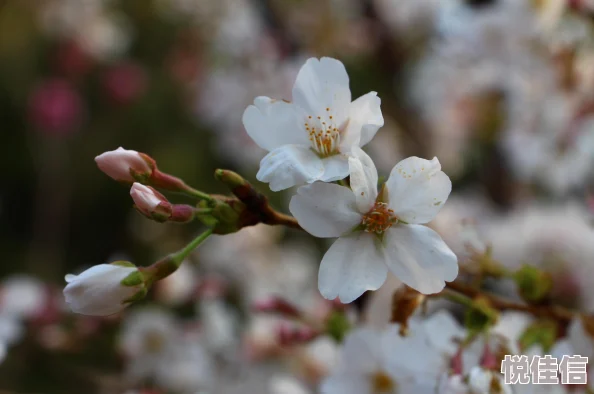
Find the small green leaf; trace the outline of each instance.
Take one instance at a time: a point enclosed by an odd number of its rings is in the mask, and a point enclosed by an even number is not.
[[[549,295],[553,285],[553,281],[550,274],[528,264],[524,264],[519,270],[514,273],[513,278],[518,288],[519,293],[523,299],[529,302],[538,302],[544,300]]]
[[[542,346],[543,350],[548,353],[556,341],[558,328],[556,322],[549,320],[541,320],[529,325],[519,338],[520,347],[523,352],[535,345],[539,345]]]
[[[333,338],[336,342],[342,342],[344,338],[350,329],[351,325],[347,318],[346,313],[338,311],[334,311],[328,318],[326,322],[326,330],[329,336]]]
[[[133,263],[126,261],[116,261],[109,264],[111,264],[112,265],[135,268],[136,267]]]
[[[498,319],[498,312],[490,306],[487,300],[479,297],[479,298],[473,300],[471,306],[466,312],[464,320],[465,326],[469,331],[471,335],[485,331],[496,323]]]
[[[125,278],[120,282],[123,286],[131,287],[140,285],[144,283],[144,277],[141,272],[140,273],[138,270],[131,273]]]

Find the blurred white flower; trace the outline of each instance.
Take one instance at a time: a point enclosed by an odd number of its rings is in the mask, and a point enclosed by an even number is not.
[[[152,170],[148,163],[137,151],[129,150],[120,147],[113,151],[105,152],[95,158],[95,161],[100,170],[115,180],[129,182],[135,182],[134,178],[131,174],[131,172],[142,174],[149,174]]]
[[[37,316],[43,311],[47,304],[49,295],[45,285],[37,279],[26,275],[15,275],[5,278],[0,284],[0,313],[14,316],[18,318],[29,318]]]
[[[308,389],[300,382],[294,377],[290,376],[274,376],[270,379],[269,386],[270,387],[269,394],[309,394],[313,392]]]
[[[140,292],[144,291],[144,283],[141,281],[132,285],[126,285],[121,283],[132,275],[138,273],[137,267],[119,265],[115,264],[101,264],[92,267],[78,275],[66,275],[65,281],[68,283],[64,289],[64,293],[65,299],[72,311],[78,313],[97,316],[106,316],[117,313],[124,309],[129,301]]]
[[[130,378],[136,381],[140,381],[154,376],[156,370],[160,367],[162,358],[171,349],[181,336],[181,330],[179,323],[173,315],[165,310],[154,307],[134,309],[125,316],[118,342],[119,347],[127,358],[127,373]]]
[[[40,7],[41,13],[41,25],[49,34],[71,38],[77,41],[83,50],[98,60],[105,61],[114,59],[121,55],[128,49],[131,39],[131,31],[127,20],[123,14],[117,14],[108,10],[110,0],[90,0],[86,1],[68,0],[52,0]]]
[[[343,64],[338,60],[330,58],[312,58],[307,61],[298,74],[293,90],[293,103],[260,96],[244,111],[243,122],[249,135],[262,148],[270,151],[261,161],[257,177],[262,182],[270,183],[271,190],[278,191],[297,185],[321,180],[327,182],[345,178],[348,174],[348,157],[352,148],[366,145],[384,123],[380,108],[380,100],[375,92],[369,93],[352,102],[348,76]]]
[[[3,345],[6,350],[6,347],[14,344],[20,340],[24,333],[24,327],[21,321],[18,320],[17,316],[9,314],[1,313],[0,316],[0,345]]]
[[[554,88],[556,80],[551,62],[539,39],[537,19],[528,1],[500,0],[486,5],[473,7],[467,2],[459,0],[440,1],[436,25],[437,35],[434,43],[413,73],[411,96],[428,125],[430,153],[439,156],[447,172],[452,174],[464,170],[465,158],[476,147],[470,144],[477,138],[487,141],[493,136],[476,134],[483,131],[485,112],[492,109],[494,105],[485,106],[481,102],[492,96],[502,95],[504,114],[495,114],[505,120],[508,113],[512,124],[526,118],[531,106]]]
[[[503,382],[503,374],[478,367],[474,367],[470,372],[468,378],[468,384],[471,394],[512,394],[513,392],[511,387]]]
[[[439,7],[440,0],[405,0],[401,1],[385,0],[373,0],[379,12],[378,16],[386,22],[391,30],[398,34],[398,38],[402,39],[415,33],[421,33],[425,32],[433,27],[433,21]]]
[[[434,394],[437,387],[439,377],[450,368],[448,357],[453,355],[454,346],[453,339],[459,337],[462,331],[452,317],[445,312],[441,312],[430,317],[426,321],[412,320],[410,334],[404,337],[399,335],[397,326],[391,326],[381,331],[365,328],[355,328],[344,341],[341,362],[337,368],[321,385],[321,394],[366,394],[399,392],[408,393],[421,393]]]
[[[224,300],[217,298],[202,297],[197,304],[200,315],[201,326],[204,337],[209,339],[203,344],[210,352],[232,357],[239,347],[239,317],[236,312],[232,308],[225,304]]]
[[[443,206],[451,191],[451,183],[435,157],[432,161],[413,157],[403,160],[394,167],[385,185],[385,191],[380,196],[377,189],[378,175],[371,158],[356,146],[353,150],[355,157],[349,158],[351,189],[334,184],[318,183],[300,187],[290,203],[290,210],[302,227],[312,235],[324,238],[339,237],[326,253],[321,263],[318,279],[319,290],[326,299],[339,298],[344,304],[353,301],[367,290],[376,290],[385,282],[388,269],[409,286],[425,294],[442,291],[446,281],[453,281],[458,273],[457,258],[436,232],[420,224],[430,222]]]
[[[584,187],[593,174],[594,158],[594,117],[575,120],[573,101],[566,97],[555,97],[547,99],[537,110],[538,120],[538,130],[528,129],[508,130],[503,143],[515,173],[518,178],[524,181],[531,181],[545,187],[555,195],[562,196],[575,189]]]
[[[550,272],[555,277],[553,295],[556,300],[579,306],[589,312],[594,311],[594,305],[592,297],[592,270],[591,257],[594,252],[594,231],[589,220],[589,214],[585,208],[574,204],[560,206],[545,206],[535,205],[517,209],[504,216],[490,218],[488,222],[479,224],[486,242],[492,245],[494,259],[510,269],[518,269],[522,263],[530,264]]]
[[[236,165],[250,169],[255,168],[266,151],[258,146],[247,134],[242,123],[242,111],[253,101],[254,95],[265,94],[271,97],[289,97],[292,85],[298,72],[300,65],[297,60],[282,59],[277,48],[272,45],[266,52],[255,58],[250,58],[247,63],[239,65],[235,63],[223,66],[219,65],[208,72],[204,82],[200,87],[197,105],[198,117],[211,125],[215,139],[217,151],[220,156]]]
[[[173,392],[184,394],[192,394],[204,391],[208,393],[212,388],[216,379],[213,361],[200,341],[191,334],[183,338],[179,338],[163,356],[159,361],[154,377],[159,386]]]

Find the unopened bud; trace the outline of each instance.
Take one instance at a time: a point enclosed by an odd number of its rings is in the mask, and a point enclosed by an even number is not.
[[[452,373],[456,375],[462,375],[464,370],[463,365],[463,349],[461,346],[451,359],[450,362],[450,367],[452,371]]]
[[[107,316],[121,311],[130,303],[142,298],[146,295],[147,290],[144,275],[130,262],[116,262],[111,264],[102,264],[94,266],[78,275],[67,275],[65,279],[68,284],[64,289],[64,295],[67,303],[74,312],[87,315],[102,316]]]
[[[121,147],[116,150],[106,152],[96,157],[95,160],[100,170],[115,180],[122,182],[127,182],[131,183],[145,179],[150,177],[155,167],[154,162],[150,157],[146,155],[133,150],[127,150]]]
[[[172,215],[173,211],[173,207],[166,197],[151,187],[143,185],[139,183],[134,183],[131,189],[130,194],[135,204],[136,209],[145,216],[159,222],[166,222]]]
[[[302,327],[294,326],[288,323],[283,322],[278,325],[277,330],[277,338],[279,345],[284,346],[292,346],[301,344],[309,342],[314,339],[319,335],[319,332],[309,327]]]
[[[501,360],[498,360],[497,356],[491,349],[488,343],[485,343],[482,355],[480,361],[480,366],[486,369],[493,370],[497,370],[501,364]]]
[[[254,305],[254,309],[259,312],[270,313],[276,313],[288,317],[297,317],[301,316],[301,311],[297,307],[282,299],[277,297],[272,297],[267,299],[258,301]]]

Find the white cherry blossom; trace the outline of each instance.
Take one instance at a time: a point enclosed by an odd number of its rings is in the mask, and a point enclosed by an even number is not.
[[[434,394],[438,386],[440,376],[449,369],[449,358],[455,351],[454,339],[462,336],[463,330],[447,312],[443,311],[433,315],[426,320],[416,318],[410,321],[410,335],[400,336],[398,325],[391,325],[383,330],[379,330],[363,327],[356,328],[346,337],[342,351],[340,363],[330,376],[323,381],[320,388],[321,394],[382,394],[405,393]]]
[[[257,97],[244,113],[243,122],[247,132],[258,145],[269,152],[261,161],[257,179],[270,184],[271,191],[279,191],[297,185],[319,181],[329,182],[345,178],[349,172],[348,157],[353,147],[361,147],[368,143],[384,123],[380,108],[380,100],[375,92],[371,92],[351,102],[351,94],[349,86],[349,78],[343,64],[335,59],[325,57],[320,59],[310,58],[300,70],[292,90],[293,102],[265,97]]]
[[[63,292],[66,302],[73,312],[87,315],[100,316],[106,316],[117,313],[124,309],[133,297],[144,290],[144,282],[132,285],[123,283],[126,279],[138,272],[138,267],[113,263],[96,265],[78,275],[67,274],[64,280],[68,283]]]
[[[324,298],[333,299],[338,296],[343,303],[352,302],[367,290],[376,290],[383,284],[389,270],[407,285],[425,294],[435,293],[442,290],[446,281],[453,281],[458,273],[457,258],[436,232],[422,224],[432,220],[446,201],[451,191],[451,181],[441,168],[437,157],[430,161],[416,157],[408,158],[395,165],[380,195],[377,190],[378,174],[371,158],[356,146],[353,150],[354,157],[349,159],[351,189],[336,184],[316,183],[300,187],[290,203],[290,210],[304,229],[314,236],[328,238],[339,237],[326,253],[321,263],[318,278],[319,289]]]

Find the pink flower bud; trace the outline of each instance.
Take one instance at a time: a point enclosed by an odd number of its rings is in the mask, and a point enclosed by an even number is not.
[[[136,207],[141,213],[149,218],[159,221],[166,221],[172,214],[172,205],[163,195],[151,187],[143,185],[139,183],[134,183],[131,189],[130,194],[134,202]]]
[[[112,178],[118,181],[129,182],[135,182],[135,178],[133,175],[150,177],[154,167],[154,163],[150,163],[148,156],[132,150],[127,150],[121,147],[116,150],[106,152],[96,157],[95,160],[100,170]]]
[[[492,351],[489,345],[485,343],[482,356],[480,360],[480,364],[483,368],[488,369],[496,369],[500,366],[501,362],[497,359],[497,355]]]
[[[67,81],[59,79],[54,79],[41,83],[32,93],[29,100],[29,105],[30,121],[38,130],[55,135],[65,135],[74,132],[80,124],[82,116],[83,108],[82,99],[78,93]]]
[[[276,297],[272,297],[266,299],[260,300],[255,302],[253,306],[255,310],[259,312],[270,313],[277,313],[284,316],[289,317],[297,317],[301,316],[302,312],[298,308],[292,304],[280,298]]]

